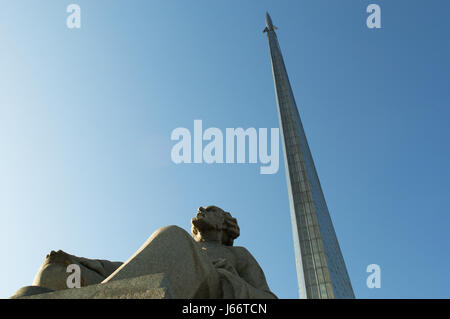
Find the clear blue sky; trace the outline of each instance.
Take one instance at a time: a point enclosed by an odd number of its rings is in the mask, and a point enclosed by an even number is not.
[[[172,130],[178,127],[192,128],[194,119],[202,119],[204,127],[233,128],[266,128],[279,127],[266,37],[262,34],[266,9],[272,15],[309,142],[356,296],[360,298],[449,297],[450,149],[450,88],[449,1],[307,0],[297,1],[92,1],[80,0],[24,1],[3,1],[0,13],[0,295],[6,299],[20,287],[29,285],[48,251],[60,249],[79,256],[124,261],[135,252],[151,233],[161,226],[175,224],[189,230],[191,218],[199,205],[216,204],[231,212],[240,222],[241,236],[234,244],[247,247],[261,264],[271,288],[280,298],[296,298],[298,294],[283,156],[277,175],[259,175],[259,164],[209,165],[175,165],[170,158]],[[66,27],[66,6],[72,2],[81,5],[82,29],[72,31]],[[366,6],[372,2],[382,6],[382,30],[366,28]],[[373,263],[382,266],[381,289],[366,288],[366,266]]]

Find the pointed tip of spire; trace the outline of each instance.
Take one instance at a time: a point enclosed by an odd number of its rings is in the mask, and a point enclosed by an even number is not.
[[[269,13],[267,11],[266,14],[266,27],[270,30],[274,29],[273,28],[273,25],[272,20]]]
[[[269,31],[273,31],[277,29],[273,24],[272,21],[271,17],[268,11],[266,11],[266,27],[264,31],[265,32]]]

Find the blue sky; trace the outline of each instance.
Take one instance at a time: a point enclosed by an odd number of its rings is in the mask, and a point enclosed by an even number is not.
[[[284,165],[280,150],[280,170],[274,175],[259,175],[259,164],[173,164],[170,157],[172,130],[180,126],[193,130],[193,120],[202,119],[204,128],[266,128],[279,127],[266,37],[263,33],[265,11],[269,11],[278,30],[278,36],[315,163],[357,298],[448,298],[450,181],[449,120],[450,84],[449,1],[343,1],[133,1],[53,1],[35,2],[18,0],[1,3],[0,22],[0,297],[7,298],[22,286],[29,285],[48,251],[61,249],[81,257],[126,261],[158,227],[175,224],[189,230],[191,218],[199,205],[215,204],[231,212],[239,220],[241,235],[234,244],[247,247],[263,267],[270,287],[281,298],[296,298],[298,294]],[[381,5],[383,29],[366,28],[366,6],[372,2]],[[66,6],[74,2],[81,6],[82,29],[66,28]],[[368,289],[366,267],[374,263],[381,266],[381,289]]]

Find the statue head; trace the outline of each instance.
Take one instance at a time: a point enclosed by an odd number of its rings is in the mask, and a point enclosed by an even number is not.
[[[220,235],[220,240],[223,245],[232,246],[235,238],[237,238],[240,234],[240,230],[236,219],[228,212],[223,211],[222,209],[216,206],[209,206],[205,207],[199,207],[196,216],[191,220],[192,228],[191,228],[193,237],[197,242],[205,240],[205,233]]]

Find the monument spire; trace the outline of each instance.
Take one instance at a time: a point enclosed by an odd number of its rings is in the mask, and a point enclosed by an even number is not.
[[[269,13],[266,13],[266,27],[264,31],[267,35],[270,51],[271,60],[283,147],[284,157],[294,243],[294,247],[300,298],[354,298],[354,294],[335,232],[322,190],[305,134],[292,90],[282,55],[273,23]]]

